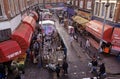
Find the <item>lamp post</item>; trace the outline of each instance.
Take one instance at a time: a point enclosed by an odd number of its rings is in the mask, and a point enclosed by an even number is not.
[[[109,1],[108,3],[109,0],[107,0],[107,3],[105,5],[105,9],[106,7],[105,12],[103,24],[101,37],[99,47],[98,51],[99,51],[100,54],[101,45],[102,47],[103,39],[104,29],[106,22],[106,18],[109,5]],[[100,58],[99,55],[98,56],[97,54],[98,58]]]

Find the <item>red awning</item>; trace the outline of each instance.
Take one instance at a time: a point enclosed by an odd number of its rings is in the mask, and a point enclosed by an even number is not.
[[[86,26],[86,31],[90,32],[90,33],[99,39],[101,38],[102,33],[103,23],[96,20],[93,20],[87,23],[86,24],[87,28]],[[112,31],[112,26],[106,25],[104,27],[103,40],[109,42],[111,41]]]
[[[9,61],[14,59],[22,54],[21,49],[19,45],[16,41],[10,40],[0,43],[0,63]]]
[[[34,15],[32,16],[37,22],[38,18],[38,14],[34,11],[30,12]]]
[[[112,35],[112,44],[116,46],[119,46],[120,48],[120,28],[115,27]]]
[[[27,24],[31,27],[34,32],[35,29],[36,23],[35,19],[31,16],[27,16],[23,19],[23,23]]]
[[[120,46],[112,46],[112,50],[116,51],[120,51]]]
[[[23,24],[20,24],[18,28],[13,32],[12,37],[13,40],[17,41],[20,46],[22,50],[22,52],[25,52],[28,47],[29,47],[31,40],[32,35],[33,33],[32,28],[30,28],[28,24],[27,24],[21,23]]]

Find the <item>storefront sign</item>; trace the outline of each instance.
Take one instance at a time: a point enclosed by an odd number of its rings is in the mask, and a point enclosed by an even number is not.
[[[15,52],[7,56],[8,59],[10,59],[21,54],[21,51],[16,51],[18,52]]]

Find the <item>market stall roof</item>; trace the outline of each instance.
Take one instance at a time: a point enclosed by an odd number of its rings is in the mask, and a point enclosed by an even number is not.
[[[54,25],[55,23],[55,21],[51,20],[46,20],[42,21],[39,21],[39,24],[50,24]]]
[[[31,16],[37,21],[39,16],[38,16],[37,12],[33,11],[30,12],[34,15]]]
[[[120,28],[116,27],[115,26],[112,36],[112,46],[113,44],[112,49],[115,50],[120,51]]]
[[[86,23],[86,29],[85,27],[86,31],[87,31],[91,33],[93,35],[99,39],[101,39],[102,31],[103,25],[100,21],[94,20],[93,20],[88,23]],[[108,25],[105,25],[104,27],[103,40],[106,42],[111,42],[112,30],[113,27]]]
[[[88,22],[90,21],[79,16],[73,16],[72,19],[79,24],[83,25],[83,28],[87,22]]]
[[[24,53],[29,46],[31,41],[31,39],[33,33],[32,28],[30,28],[28,24],[21,23],[18,28],[14,31],[11,37],[13,40],[17,41],[21,48]]]
[[[14,59],[22,54],[24,52],[21,52],[21,49],[19,45],[16,41],[10,40],[2,42],[0,44],[0,63],[9,61]]]
[[[24,22],[22,23],[28,24],[32,29],[34,31],[36,26],[36,22],[34,18],[31,16],[26,16],[22,21]]]

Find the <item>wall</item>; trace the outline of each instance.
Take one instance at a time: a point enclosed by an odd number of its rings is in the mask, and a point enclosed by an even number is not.
[[[14,18],[10,20],[2,22],[0,22],[0,30],[7,29],[7,28],[11,28],[11,29],[13,32],[15,28],[20,24],[21,20],[21,15],[19,15]]]

